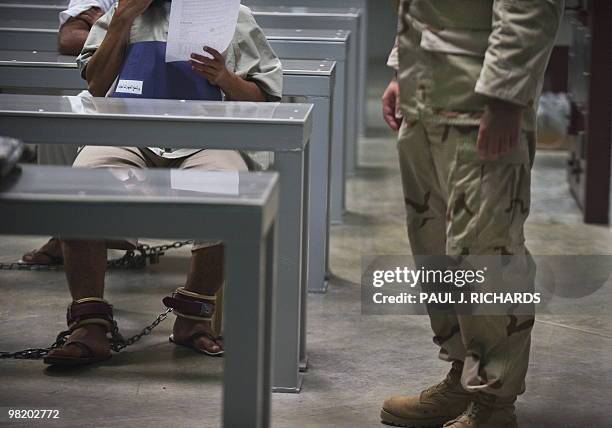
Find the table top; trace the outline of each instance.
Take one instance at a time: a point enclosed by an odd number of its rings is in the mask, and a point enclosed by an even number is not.
[[[293,15],[319,17],[339,17],[358,18],[362,13],[360,9],[353,7],[349,8],[327,7],[281,6],[265,6],[253,5],[249,7],[255,16],[260,15]]]
[[[8,19],[1,16],[2,8],[1,10],[2,4],[0,4],[0,30],[22,31],[29,32],[38,32],[57,33],[59,30],[59,18],[57,22],[53,21],[41,20],[17,19]]]
[[[332,76],[336,62],[327,60],[313,60],[291,59],[281,59],[284,74],[289,75],[315,75]],[[2,55],[0,52],[0,59]]]
[[[350,37],[350,31],[346,30],[313,29],[296,29],[274,28],[263,28],[263,32],[268,40],[294,40],[305,41],[346,42]]]
[[[43,51],[0,50],[0,65],[17,65],[23,67],[46,67],[73,68],[77,67],[75,57],[61,55],[55,52]],[[310,75],[314,74],[319,75],[332,75],[335,62],[326,60],[303,60],[281,59],[284,74]]]
[[[60,55],[56,52],[45,51],[17,50],[0,50],[0,65],[38,66],[66,68],[76,68],[76,57]]]
[[[43,116],[58,117],[81,116],[110,117],[120,119],[142,119],[172,121],[180,121],[250,123],[252,122],[278,124],[289,124],[306,123],[310,117],[312,105],[306,104],[265,103],[243,102],[223,102],[143,99],[40,95],[0,94],[0,116]]]
[[[96,203],[126,203],[135,204],[158,203],[245,206],[262,206],[266,204],[278,181],[278,173],[272,172],[203,171],[194,170],[117,168],[113,169],[83,169],[55,166],[20,165],[21,171],[8,178],[4,183],[0,184],[0,201],[34,201]]]

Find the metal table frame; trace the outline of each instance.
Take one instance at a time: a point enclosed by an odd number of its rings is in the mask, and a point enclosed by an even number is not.
[[[309,240],[308,291],[318,293],[325,292],[327,288],[326,272],[328,249],[329,223],[329,184],[330,164],[332,109],[334,98],[336,63],[332,61],[294,60],[284,60],[284,93],[288,96],[303,97],[307,103],[315,104],[313,133],[310,171],[312,171],[310,187]],[[53,55],[57,62],[51,62],[50,53],[37,53],[13,51],[0,51],[0,88],[52,89],[56,90],[70,89],[81,90],[86,89],[86,83],[81,77],[73,57]]]
[[[273,305],[275,289],[276,223],[278,204],[278,177],[276,173],[240,173],[240,181],[248,181],[249,176],[256,176],[264,190],[255,197],[242,201],[239,197],[232,198],[189,194],[184,197],[159,197],[129,192],[121,196],[106,195],[102,197],[74,194],[60,196],[37,191],[29,193],[14,190],[14,184],[24,180],[30,181],[71,179],[90,186],[98,185],[99,176],[107,171],[78,170],[66,167],[23,166],[22,171],[0,186],[0,234],[25,234],[73,236],[83,238],[103,238],[109,236],[141,236],[174,239],[192,239],[195,235],[203,239],[223,240],[225,245],[227,286],[225,293],[224,339],[227,352],[224,358],[223,427],[243,426],[266,427],[270,425],[270,393],[272,333],[274,327],[270,309]],[[159,229],[157,219],[170,217],[174,220]],[[154,176],[169,173],[156,171],[148,174]],[[184,171],[172,170],[171,174],[182,175]],[[45,221],[41,221],[40,212],[45,212]]]
[[[335,166],[331,169],[330,210],[331,223],[341,224],[345,205],[345,175],[347,152],[356,144],[354,126],[349,123],[350,98],[345,94],[352,93],[347,86],[352,74],[348,71],[355,68],[349,62],[352,43],[351,35],[349,31],[263,29],[273,48],[280,57],[286,59],[302,59],[306,60],[319,59],[336,61],[336,80],[333,109],[331,165]],[[10,46],[12,50],[31,51],[33,46],[38,49],[32,52],[56,52],[57,28],[0,27],[0,46]],[[59,70],[49,68],[47,81],[60,82],[69,77],[63,75],[58,77]],[[18,74],[9,75],[10,69],[6,69],[4,78],[6,82],[13,81],[17,82],[25,77]],[[351,144],[349,138],[353,139]]]
[[[335,82],[335,62],[327,61],[287,60],[283,62],[284,74],[284,91],[287,96],[303,97],[306,102],[314,105],[313,118],[315,126],[313,127],[310,162],[311,179],[310,186],[309,203],[307,248],[302,251],[309,256],[303,274],[307,280],[309,292],[323,293],[327,291],[327,271],[329,251],[329,184],[331,140],[331,111]],[[56,62],[49,61],[50,55],[45,55],[47,62],[37,58],[41,53],[35,54],[28,52],[0,51],[0,88],[12,87],[54,89],[85,89],[85,83],[78,71],[73,57],[56,56]],[[307,289],[303,289],[301,317],[302,316],[301,328],[300,367],[303,372],[308,366],[306,337],[307,311],[305,306]],[[19,60],[11,59],[20,53]]]
[[[366,0],[352,0],[350,6],[354,6],[356,1],[362,7],[347,7],[346,3],[331,7],[327,4],[317,6],[297,7],[275,5],[273,8],[265,5],[270,0],[247,2],[261,26],[274,28],[278,27],[289,28],[348,30],[355,35],[355,43],[349,54],[349,69],[358,71],[349,75],[349,122],[349,145],[347,149],[347,174],[353,174],[357,160],[357,136],[364,134],[365,94],[365,87],[367,68],[367,7]],[[0,1],[0,14],[5,26],[7,21],[13,21],[18,24],[9,27],[44,28],[54,28],[58,22],[58,15],[66,6],[59,4],[21,3],[5,4]],[[20,35],[24,42],[13,49],[24,49],[24,43],[32,35],[22,31]],[[33,49],[54,50],[55,46],[41,45]],[[25,49],[31,49],[30,44]],[[276,0],[269,3],[278,3]],[[11,37],[16,40],[15,34]]]
[[[189,101],[94,98],[95,104],[92,112],[67,113],[59,106],[71,98],[63,96],[39,96],[0,94],[0,129],[7,135],[34,144],[64,144],[114,146],[129,135],[131,147],[165,147],[170,140],[175,147],[266,151],[275,152],[275,169],[280,174],[279,249],[278,289],[274,315],[277,321],[275,337],[273,376],[273,391],[278,392],[300,392],[303,378],[299,372],[302,295],[306,286],[303,276],[303,234],[309,226],[304,220],[308,212],[308,190],[310,137],[312,129],[312,105],[294,104],[274,104],[274,109],[296,109],[289,119],[269,119],[258,117],[259,106],[270,108],[270,103],[200,102]],[[180,111],[198,104],[212,112],[243,109],[249,111],[248,117],[234,118],[218,115],[189,114],[134,114],[130,109],[145,108],[158,111],[174,109]],[[113,105],[122,105],[126,111],[108,113]],[[28,108],[13,107],[27,102]],[[226,135],[231,128],[231,139]],[[103,132],[91,132],[99,128]]]
[[[346,98],[347,112],[347,134],[345,152],[345,173],[347,177],[354,174],[357,163],[358,149],[358,137],[362,128],[362,119],[363,108],[359,106],[364,102],[365,96],[360,86],[362,81],[365,86],[365,77],[363,73],[366,68],[365,57],[361,58],[364,47],[364,13],[358,8],[343,8],[339,9],[327,8],[268,6],[251,6],[252,11],[259,24],[265,28],[283,28],[292,29],[299,28],[311,30],[342,30],[349,31],[353,36],[353,41],[350,43],[347,60],[348,69]]]
[[[336,62],[336,81],[333,100],[332,148],[330,162],[332,166],[330,172],[330,220],[333,225],[342,223],[345,201],[345,162],[346,148],[351,145],[348,140],[349,131],[348,120],[348,112],[349,100],[347,96],[348,89],[349,69],[347,62],[351,43],[351,34],[345,30],[330,32],[323,38],[321,31],[305,30],[290,30],[264,29],[268,40],[278,56],[284,59],[313,59],[322,58]]]
[[[359,67],[360,71],[359,78],[359,106],[361,107],[359,132],[361,136],[365,136],[367,111],[366,106],[367,96],[366,91],[367,73],[368,51],[368,40],[369,18],[368,0],[243,0],[242,3],[248,6],[289,6],[300,7],[323,8],[358,8],[361,12],[361,23],[358,36],[359,40]]]

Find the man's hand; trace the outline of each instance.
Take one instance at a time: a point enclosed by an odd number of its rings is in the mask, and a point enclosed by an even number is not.
[[[396,131],[400,128],[402,121],[401,113],[399,109],[400,107],[400,87],[398,82],[395,78],[391,80],[382,97],[383,116],[385,121],[392,130]]]
[[[481,120],[477,143],[477,147],[479,155],[483,160],[496,160],[499,156],[507,154],[516,149],[519,143],[522,124],[522,117],[523,109],[521,106],[497,99],[490,99]]]
[[[204,47],[204,51],[208,53],[213,57],[212,59],[203,55],[192,53],[190,63],[193,70],[208,80],[211,85],[217,86],[224,90],[228,85],[234,75],[227,70],[223,56],[215,49],[208,47]]]
[[[128,22],[130,26],[134,19],[143,14],[148,8],[151,4],[153,0],[122,0],[118,2],[117,8],[113,17],[113,21],[117,19],[115,18],[124,19]]]
[[[97,20],[104,15],[101,9],[97,7],[92,7],[87,10],[76,16],[75,19],[79,19],[87,23],[90,28],[94,25]]]

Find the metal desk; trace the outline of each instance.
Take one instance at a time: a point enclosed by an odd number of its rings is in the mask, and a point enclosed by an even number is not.
[[[278,204],[278,173],[239,173],[168,170],[139,170],[137,180],[131,179],[128,187],[124,182],[130,178],[128,171],[92,170],[24,165],[22,170],[0,186],[0,234],[29,234],[92,238],[133,235],[174,239],[211,239],[224,241],[227,255],[226,275],[228,284],[224,300],[225,343],[223,425],[231,428],[238,425],[265,427],[270,425],[270,360],[273,323],[270,314],[275,291],[276,270],[275,229]],[[220,188],[206,190],[206,181],[215,178]],[[163,229],[159,227],[159,222],[172,217]],[[45,220],[41,221],[40,212],[45,212]]]
[[[140,236],[175,239],[211,239],[224,241],[227,261],[226,266],[227,284],[224,300],[225,344],[223,412],[223,425],[227,427],[242,426],[265,427],[270,426],[270,402],[271,348],[273,324],[270,314],[275,292],[276,266],[275,230],[278,204],[278,173],[239,173],[166,170],[140,170],[136,179],[125,170],[92,170],[26,165],[6,183],[0,184],[0,234],[31,234],[88,238],[104,238],[110,236]],[[206,193],[206,182],[212,178],[216,180],[222,189],[209,189],[214,193]],[[166,227],[158,227],[161,220]],[[41,211],[46,215],[41,222]]]
[[[345,152],[357,142],[346,142],[349,129],[345,126],[348,120],[347,113],[349,106],[349,98],[345,97],[348,79],[352,74],[348,72],[347,61],[351,44],[350,33],[346,31],[320,30],[263,29],[273,48],[281,58],[292,59],[325,59],[335,61],[337,81],[334,95],[332,136],[333,146],[331,157],[331,162],[334,167],[331,172],[331,200],[330,215],[332,223],[341,223],[345,198]],[[55,52],[57,45],[57,28],[48,22],[40,21],[10,21],[0,18],[0,47],[14,50],[35,52],[42,58],[49,59],[45,62],[63,62],[67,57],[58,57],[45,52]],[[60,81],[69,77],[54,77],[60,70],[50,69],[47,80]],[[18,81],[19,75],[13,75],[12,81]],[[9,75],[10,69],[3,72]]]
[[[289,29],[344,30],[349,31],[353,36],[353,41],[350,45],[347,61],[348,72],[347,89],[347,146],[345,150],[346,170],[346,175],[352,175],[356,166],[358,137],[361,119],[360,96],[360,82],[365,82],[361,75],[361,64],[364,60],[360,56],[363,28],[363,12],[356,8],[330,8],[271,6],[252,6],[251,8],[258,23],[265,28],[285,28]]]
[[[330,218],[332,223],[337,224],[342,223],[342,217],[344,209],[345,195],[345,154],[351,144],[348,140],[350,128],[348,124],[349,119],[348,114],[349,103],[348,90],[348,80],[351,75],[347,62],[352,39],[349,31],[339,30],[268,29],[264,28],[267,39],[279,57],[286,59],[304,59],[323,58],[336,61],[336,82],[334,94],[333,114],[334,122],[332,128],[332,146],[330,179],[331,183],[330,192]],[[353,138],[357,138],[353,132]]]
[[[315,125],[312,136],[310,198],[308,253],[308,290],[312,292],[326,292],[325,272],[328,243],[329,205],[329,178],[331,141],[331,108],[334,98],[333,94],[335,87],[335,61],[295,60],[283,60],[284,78],[284,94],[288,96],[304,97],[307,103],[315,104],[313,116]],[[53,52],[11,51],[0,51],[0,88],[57,89],[70,89],[81,90],[86,89],[86,83],[81,77],[76,65],[74,57],[59,55]]]
[[[334,8],[347,10],[347,8],[355,8],[361,10],[361,23],[357,37],[359,38],[359,91],[360,123],[359,131],[361,136],[365,135],[366,121],[366,92],[367,72],[368,50],[368,33],[369,19],[368,0],[242,0],[242,3],[250,7],[263,6],[286,6],[316,8]],[[301,28],[306,26],[299,26]]]
[[[329,249],[329,185],[331,141],[331,111],[335,82],[335,62],[329,61],[297,60],[283,60],[284,76],[284,93],[288,96],[303,97],[306,102],[314,105],[313,116],[313,132],[311,138],[309,198],[308,233],[304,242],[303,255],[307,255],[307,260],[303,264],[303,276],[309,286],[302,288],[300,350],[300,370],[307,370],[308,364],[306,335],[307,315],[306,304],[307,292],[323,293],[327,291],[327,272]],[[53,52],[7,51],[0,51],[0,88],[16,87],[32,89],[86,89],[86,85],[76,66],[74,57],[61,56]]]
[[[310,137],[312,122],[312,104],[253,103],[245,102],[210,102],[167,100],[153,100],[0,94],[0,128],[4,134],[35,144],[60,143],[64,144],[114,146],[119,142],[139,147],[164,147],[171,141],[174,147],[270,151],[275,153],[275,169],[280,173],[279,246],[278,290],[275,311],[277,323],[273,373],[274,390],[280,392],[299,392],[302,380],[299,370],[301,313],[303,289],[307,285],[302,280],[302,233],[308,226],[303,220],[307,213],[308,176]]]

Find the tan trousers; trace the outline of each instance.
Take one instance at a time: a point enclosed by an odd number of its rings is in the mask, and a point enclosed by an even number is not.
[[[524,260],[524,271],[519,273],[528,281],[533,281],[535,266],[524,244],[523,225],[528,216],[530,201],[530,171],[533,158],[534,137],[524,132],[518,150],[495,161],[480,161],[476,151],[477,127],[464,127],[404,121],[399,137],[398,148],[406,209],[409,241],[414,255],[513,255]],[[429,311],[435,342],[440,348],[440,359],[465,361],[461,384],[468,391],[481,391],[501,396],[510,396],[522,393],[529,360],[530,336],[534,320],[533,315],[464,315]]]
[[[208,171],[248,171],[247,165],[242,157],[237,151],[225,150],[202,150],[186,157],[170,159],[159,156],[147,149],[128,147],[86,146],[79,151],[72,167],[79,168],[115,168],[119,167],[134,168],[167,168],[190,169],[200,169]],[[219,242],[195,242],[193,250],[219,245]],[[128,239],[134,246],[135,241]]]

